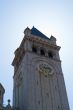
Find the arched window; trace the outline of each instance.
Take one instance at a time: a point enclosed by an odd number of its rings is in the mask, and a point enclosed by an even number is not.
[[[53,58],[53,52],[49,51],[48,54],[49,58]]]
[[[41,48],[40,53],[41,55],[45,55],[45,51],[42,49]]]
[[[36,46],[32,46],[32,52],[37,53],[37,49]]]

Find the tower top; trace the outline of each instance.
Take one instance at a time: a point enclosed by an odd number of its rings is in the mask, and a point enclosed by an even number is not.
[[[49,38],[44,34],[36,28],[33,26],[31,30],[28,26],[24,31],[24,34],[30,36],[30,34],[38,37],[38,38],[42,38],[48,40],[52,40],[56,42],[56,38],[55,37],[51,35],[51,37]]]
[[[33,26],[31,29],[28,27],[24,30],[24,37],[20,45],[16,50],[15,53],[15,57],[12,63],[13,67],[15,64],[18,65],[20,64],[17,62],[20,62],[22,58],[27,51],[32,51],[32,49],[28,49],[32,47],[31,46],[32,42],[34,42],[37,46],[37,44],[40,45],[41,45],[41,48],[43,44],[45,49],[46,47],[50,49],[51,50],[58,50],[59,52],[60,48],[60,47],[56,45],[56,38],[55,37],[51,35],[51,37],[50,38],[45,35],[40,31]],[[30,41],[31,43],[29,43]],[[27,46],[28,45],[30,46]]]

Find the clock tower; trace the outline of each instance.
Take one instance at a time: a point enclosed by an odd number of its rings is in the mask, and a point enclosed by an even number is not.
[[[12,63],[12,64],[14,67],[14,72],[13,81],[14,85],[13,92],[13,106],[19,110],[69,110],[69,106],[67,96],[66,91],[63,74],[61,66],[61,61],[59,56],[59,52],[60,48],[56,43],[56,38],[52,36],[49,38],[34,27],[31,29],[30,29],[27,27],[24,31],[24,37],[20,45],[16,50],[15,53],[15,57]]]

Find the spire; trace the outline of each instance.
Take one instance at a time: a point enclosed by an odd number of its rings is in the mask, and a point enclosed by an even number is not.
[[[56,38],[55,37],[51,35],[50,39],[54,45],[55,43],[56,45]]]
[[[10,103],[10,99],[8,99],[8,105],[6,106],[6,110],[12,110]]]
[[[28,36],[29,36],[31,32],[30,28],[27,27],[24,31],[24,34]]]

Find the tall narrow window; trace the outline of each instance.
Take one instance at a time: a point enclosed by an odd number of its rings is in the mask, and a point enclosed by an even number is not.
[[[41,49],[40,52],[41,55],[45,55],[45,53],[43,49]]]
[[[32,52],[37,53],[37,49],[36,46],[32,46]]]
[[[51,52],[48,52],[48,54],[49,58],[53,58],[53,52],[49,51]]]
[[[49,58],[53,58],[53,54],[51,51],[49,52],[48,53]]]

